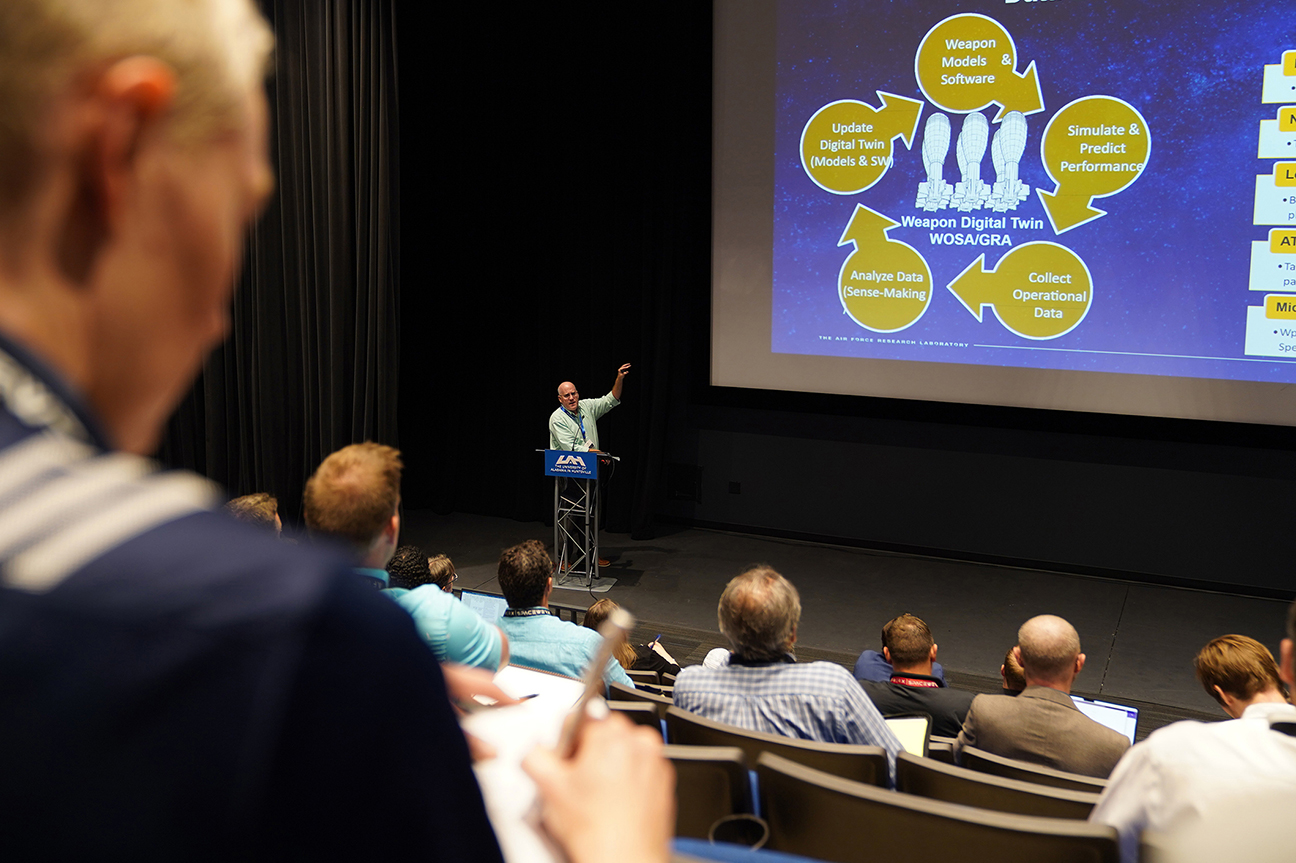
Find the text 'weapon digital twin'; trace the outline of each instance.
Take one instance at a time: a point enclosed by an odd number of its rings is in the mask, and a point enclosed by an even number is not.
[[[911,152],[922,126],[913,215],[902,216],[906,225],[931,229],[933,243],[950,246],[1011,246],[992,269],[987,269],[984,251],[945,286],[979,322],[987,305],[1006,329],[1025,340],[1051,340],[1074,330],[1085,318],[1093,302],[1093,281],[1085,262],[1063,243],[1038,241],[1012,246],[1010,230],[1021,227],[1043,229],[1042,220],[1011,216],[1033,191],[1021,180],[1020,166],[1030,144],[1032,116],[1046,111],[1034,60],[1020,73],[1017,46],[1008,31],[991,17],[970,13],[949,16],[931,28],[916,49],[914,67],[919,90],[933,108],[921,124],[924,102],[878,91],[878,108],[857,100],[838,100],[820,107],[804,126],[799,148],[805,174],[822,190],[840,196],[860,195],[896,167],[896,138]],[[1084,95],[1058,110],[1040,133],[1039,151],[1053,189],[1035,189],[1055,235],[1064,235],[1108,214],[1092,205],[1095,199],[1115,196],[1139,179],[1150,156],[1151,138],[1145,119],[1133,105],[1111,95]],[[840,270],[837,289],[844,312],[861,327],[880,333],[898,332],[918,322],[933,301],[933,275],[923,254],[886,234],[901,223],[858,202],[849,216],[838,244],[855,246]],[[982,174],[987,149],[994,178]],[[947,165],[952,149],[958,176]],[[976,234],[960,230],[975,224]],[[997,106],[989,119],[985,110]]]

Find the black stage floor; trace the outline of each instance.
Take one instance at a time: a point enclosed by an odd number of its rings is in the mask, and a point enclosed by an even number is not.
[[[1040,613],[1059,614],[1077,626],[1088,659],[1074,691],[1142,707],[1139,737],[1175,718],[1225,718],[1194,678],[1191,661],[1199,648],[1216,635],[1238,632],[1259,639],[1277,655],[1288,603],[1281,601],[1041,571],[887,553],[701,529],[678,528],[652,541],[638,542],[618,534],[601,534],[602,554],[613,562],[604,572],[619,579],[609,592],[595,597],[578,590],[555,590],[553,600],[564,605],[585,606],[606,595],[631,610],[648,628],[669,629],[663,641],[681,664],[697,663],[709,648],[722,644],[716,624],[716,602],[726,581],[753,563],[769,563],[796,584],[804,605],[797,650],[801,658],[832,659],[850,665],[863,648],[878,649],[881,625],[904,611],[921,616],[932,627],[950,683],[979,691],[996,690],[1001,660],[1023,620]],[[460,577],[457,587],[499,593],[494,569],[502,548],[532,537],[552,544],[552,527],[497,518],[407,511],[401,540],[453,558]]]

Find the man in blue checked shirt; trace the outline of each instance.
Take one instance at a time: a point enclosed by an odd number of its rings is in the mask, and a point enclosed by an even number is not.
[[[887,753],[893,782],[896,756],[903,747],[849,671],[831,662],[797,663],[792,653],[801,611],[798,591],[788,580],[771,568],[763,566],[745,572],[728,582],[718,606],[719,629],[728,641],[732,652],[728,666],[714,669],[696,665],[682,669],[674,689],[674,705],[710,719],[754,731],[823,742],[881,746]]]

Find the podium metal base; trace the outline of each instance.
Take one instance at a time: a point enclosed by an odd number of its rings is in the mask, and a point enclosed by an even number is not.
[[[554,588],[578,590],[596,593],[606,592],[617,583],[617,579],[613,577],[601,577],[597,576],[588,582],[583,574],[566,574],[554,579]]]

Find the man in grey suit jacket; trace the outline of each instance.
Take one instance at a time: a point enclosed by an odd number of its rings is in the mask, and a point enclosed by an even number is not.
[[[970,746],[1002,756],[1084,775],[1106,778],[1129,746],[1128,738],[1082,715],[1069,696],[1072,684],[1086,662],[1076,630],[1066,620],[1053,615],[1040,615],[1029,620],[1020,628],[1015,654],[1022,667],[1027,686],[1017,697],[998,695],[979,695],[974,699],[953,748],[960,762],[963,748]]]

